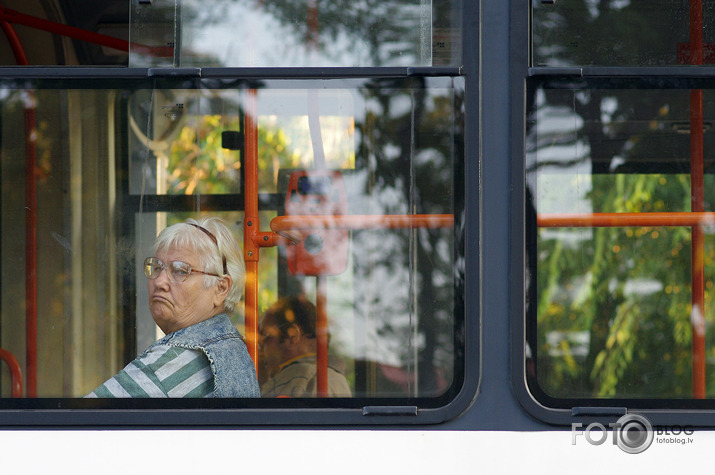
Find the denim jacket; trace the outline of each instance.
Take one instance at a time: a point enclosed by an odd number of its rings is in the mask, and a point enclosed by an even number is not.
[[[171,333],[151,345],[147,351],[156,345],[166,345],[202,351],[208,358],[214,379],[214,397],[237,398],[261,397],[254,364],[248,353],[247,348],[241,336],[230,321],[226,314],[219,314],[209,319]]]

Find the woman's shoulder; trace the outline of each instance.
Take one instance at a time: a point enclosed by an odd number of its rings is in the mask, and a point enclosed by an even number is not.
[[[161,387],[168,397],[203,397],[213,392],[213,377],[210,367],[210,362],[204,353],[200,350],[180,347],[164,344],[154,346],[136,360],[143,373],[152,375],[152,379],[156,379],[157,385]]]
[[[176,366],[183,366],[197,359],[208,365],[209,363],[205,355],[201,350],[172,345],[167,343],[158,343],[151,346],[134,361],[140,365],[147,367],[153,370],[157,370],[169,364]]]

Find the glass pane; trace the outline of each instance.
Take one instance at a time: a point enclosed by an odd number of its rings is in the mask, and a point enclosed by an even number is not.
[[[152,2],[132,2],[131,25],[132,48],[129,60],[129,66],[186,66],[285,67],[316,66],[354,67],[383,66],[461,66],[461,0],[438,0],[342,1],[320,2],[316,0],[267,2],[219,0],[208,9],[200,0],[156,0]]]
[[[288,180],[287,170],[326,167],[332,169],[351,170],[355,168],[356,154],[355,138],[356,139],[356,107],[364,107],[361,98],[356,96],[356,91],[348,89],[336,89],[322,90],[269,89],[257,91],[256,96],[258,120],[259,145],[267,148],[266,153],[272,154],[273,160],[263,162],[265,167],[259,175],[258,191],[274,193],[279,189],[279,179]],[[288,183],[283,183],[281,192],[285,192]]]
[[[9,66],[16,65],[46,66],[63,65],[69,66],[88,65],[127,66],[129,53],[129,23],[130,1],[121,0],[101,1],[83,1],[63,0],[48,2],[41,0],[28,0],[4,5],[7,20],[3,37],[5,46],[0,51],[0,64]],[[6,40],[13,37],[13,41]]]
[[[8,47],[0,51],[0,65],[101,65],[141,67],[292,67],[316,66],[347,67],[414,66],[458,66],[462,65],[461,0],[317,1],[216,0],[209,7],[199,0],[142,0],[93,2],[27,0],[15,6],[17,13],[7,27],[17,32],[17,52]]]
[[[241,166],[239,154],[244,142],[234,145],[224,144],[224,133],[237,133],[240,141],[243,133],[241,124],[244,95],[237,90],[198,90],[156,89],[135,91],[129,96],[130,126],[129,144],[132,159],[130,164],[131,188],[133,194],[150,193],[154,194],[193,195],[205,193],[223,194],[240,192]],[[317,151],[319,163],[330,168],[353,169],[355,164],[355,100],[353,91],[346,89],[324,90],[260,89],[256,94],[260,153],[267,156],[262,160],[258,186],[260,192],[276,193],[279,177],[287,179],[288,175],[279,173],[281,169],[314,168]]]
[[[539,397],[559,400],[601,398],[698,398],[714,396],[715,382],[710,376],[715,348],[712,335],[715,270],[712,265],[715,254],[712,192],[715,182],[709,150],[714,148],[712,125],[715,114],[713,90],[656,90],[579,88],[565,83],[536,88],[527,126],[527,221],[529,229],[528,343],[535,365],[528,381]],[[691,133],[700,129],[696,111],[703,107],[703,134]]]
[[[142,194],[195,195],[205,193],[218,194],[239,193],[241,188],[240,151],[222,147],[222,133],[229,131],[240,131],[239,93],[235,90],[142,89],[130,93],[128,101],[130,168],[130,188],[132,194]]]
[[[685,0],[627,1],[598,2],[594,1],[558,1],[532,0],[532,66],[659,66],[685,64],[715,64],[715,31],[711,27],[715,12],[715,6],[710,2],[703,2],[700,11],[690,9],[698,3]],[[695,37],[702,46],[689,46]],[[702,62],[696,59],[698,50],[702,56]],[[691,17],[700,20],[691,23]]]
[[[25,395],[42,397],[83,395],[92,380],[123,364],[125,355],[134,353],[126,328],[134,322],[123,301],[126,283],[122,279],[123,272],[134,253],[134,240],[121,229],[120,191],[117,186],[118,157],[113,134],[114,118],[119,90],[18,90],[4,84],[0,92],[2,151],[7,157],[0,166],[2,183],[0,220],[1,232],[2,290],[0,296],[0,348],[10,352],[20,364]],[[2,364],[2,396],[10,396],[11,380],[8,365]],[[37,327],[36,336],[25,337],[27,325]]]
[[[149,1],[131,0],[129,37],[130,45],[128,62],[130,67],[168,67],[180,65],[180,23],[182,2],[178,0],[153,0]]]
[[[141,266],[159,230],[190,217],[219,216],[227,224],[247,255],[259,263],[253,277],[257,285],[256,317],[283,296],[300,295],[328,316],[330,367],[342,374],[350,396],[343,404],[360,408],[364,398],[417,398],[432,406],[448,402],[462,387],[463,322],[455,288],[461,280],[454,219],[460,215],[464,200],[454,187],[464,163],[461,148],[463,82],[462,78],[429,78],[263,81],[259,90],[245,89],[243,82],[212,80],[154,82],[147,80],[52,82],[51,89],[3,82],[0,91],[0,127],[2,151],[1,238],[0,348],[14,355],[26,380],[22,394],[50,398],[83,397],[130,362],[160,335],[148,311],[147,283]],[[231,322],[251,341],[248,314],[254,310],[247,302],[230,315]],[[5,364],[0,369],[0,405],[12,407],[12,377]],[[38,337],[26,338],[25,321],[38,317]],[[32,283],[37,284],[37,313],[32,312]],[[247,241],[243,231],[255,227],[261,233]],[[271,397],[275,406],[301,404]],[[253,205],[246,193],[253,193],[257,214],[247,214]],[[78,399],[62,407],[84,407]],[[256,356],[259,367],[265,356],[260,351]]]

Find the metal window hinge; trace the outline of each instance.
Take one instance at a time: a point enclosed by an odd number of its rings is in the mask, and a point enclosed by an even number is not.
[[[186,67],[182,68],[162,67],[158,67],[154,68],[149,68],[147,72],[147,77],[201,77],[201,68],[196,68]]]

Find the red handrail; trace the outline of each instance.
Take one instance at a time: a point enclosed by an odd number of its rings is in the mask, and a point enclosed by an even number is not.
[[[129,51],[129,42],[109,36],[96,33],[79,28],[28,15],[0,6],[0,21],[14,23],[48,32],[98,44],[99,45],[123,51]]]
[[[120,51],[129,52],[131,48],[140,53],[153,55],[159,57],[173,56],[173,47],[169,46],[148,46],[130,42],[125,40],[60,23],[25,14],[0,6],[0,21],[9,23],[13,23],[37,29],[110,48]]]
[[[18,398],[22,397],[22,372],[19,363],[12,353],[4,349],[0,349],[0,359],[4,361],[7,364],[10,371],[11,379],[11,394],[13,398]]]

